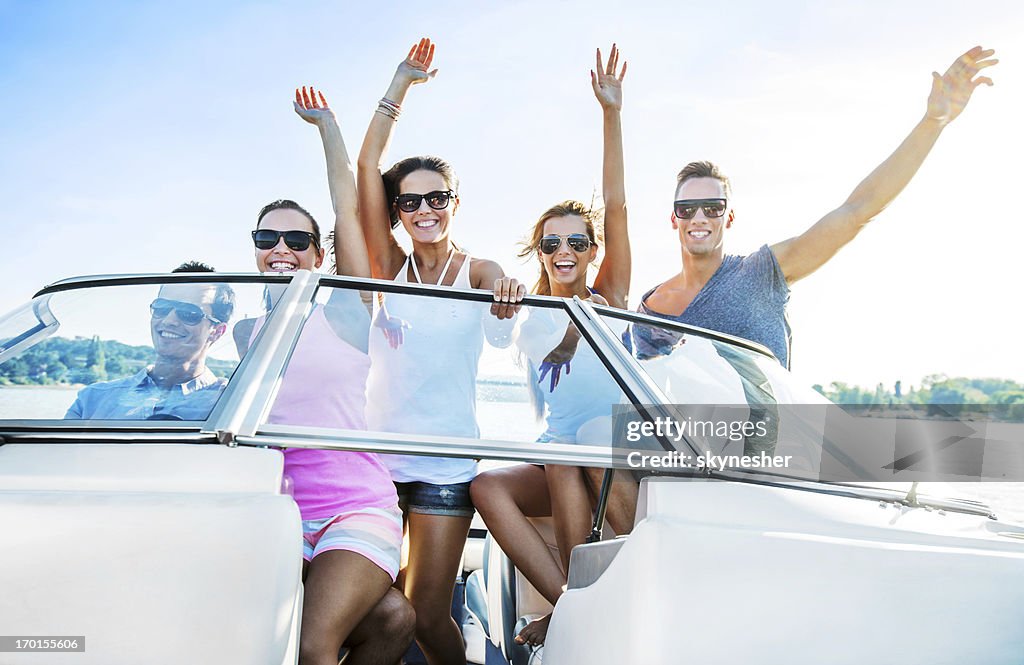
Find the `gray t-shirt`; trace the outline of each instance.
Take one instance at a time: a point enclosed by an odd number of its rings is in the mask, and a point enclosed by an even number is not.
[[[776,258],[768,246],[764,246],[748,256],[725,255],[721,265],[684,311],[677,316],[656,312],[646,305],[647,298],[657,287],[645,292],[638,310],[643,313],[748,339],[768,347],[785,367],[789,367],[789,352],[791,341],[791,331],[786,315],[785,307],[788,301],[790,290]]]

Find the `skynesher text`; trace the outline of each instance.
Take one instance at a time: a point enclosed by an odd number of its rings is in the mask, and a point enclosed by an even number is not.
[[[787,468],[792,460],[792,455],[772,456],[763,451],[755,455],[717,455],[713,454],[699,455],[693,455],[672,451],[657,455],[649,455],[634,451],[627,456],[627,463],[630,468],[646,469],[651,468],[705,468],[715,470],[722,470],[728,468]]]

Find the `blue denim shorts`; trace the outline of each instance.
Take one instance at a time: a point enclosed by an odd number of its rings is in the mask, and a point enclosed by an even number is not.
[[[399,500],[399,505],[403,512],[408,512],[433,515],[443,515],[463,517],[473,517],[474,509],[469,490],[471,482],[439,485],[425,482],[394,482]]]

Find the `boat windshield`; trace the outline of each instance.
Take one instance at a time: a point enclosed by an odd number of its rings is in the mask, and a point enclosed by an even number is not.
[[[407,290],[403,292],[371,293],[323,283],[316,293],[313,309],[303,326],[262,430],[265,434],[296,432],[296,428],[328,428],[331,432],[369,430],[363,435],[384,440],[413,439],[488,453],[482,442],[506,442],[506,448],[524,451],[554,444],[578,445],[580,449],[611,448],[611,406],[628,402],[618,383],[571,320],[563,303],[524,306],[513,318],[498,318],[489,299],[459,299],[456,294]]]
[[[163,284],[131,284],[66,290],[43,295],[0,320],[0,420],[136,420],[205,421],[228,384],[239,362],[232,341],[236,322],[248,312],[261,311],[265,300],[263,284],[194,283],[179,282]]]
[[[334,446],[408,453],[539,461],[600,461],[612,458],[612,406],[629,404],[618,377],[607,368],[599,352],[572,320],[567,303],[551,299],[524,306],[513,318],[502,318],[487,293],[375,284],[305,273],[303,284],[271,283],[256,274],[222,282],[159,283],[155,276],[143,283],[81,284],[44,295],[0,321],[0,420],[50,428],[57,419],[64,434],[71,437],[68,420],[89,421],[92,428],[113,426],[110,421],[170,420],[203,421],[203,432],[230,430],[245,445],[328,447]]]
[[[602,307],[598,309],[602,318],[644,374],[663,394],[665,402],[654,416],[661,415],[664,426],[655,431],[661,434],[658,449],[678,451],[690,457],[659,471],[670,472],[681,467],[694,466],[719,470],[731,468],[812,480],[825,480],[822,463],[831,470],[831,453],[823,457],[823,449],[830,449],[825,426],[846,414],[814,390],[799,385],[770,353],[751,343],[657,319]],[[624,429],[639,416],[627,409],[622,414]],[[834,479],[854,480],[858,472],[851,470],[848,477]]]
[[[217,441],[253,446],[330,448],[449,458],[452,476],[475,458],[605,467],[617,465],[660,474],[749,473],[785,479],[863,484],[915,480],[1007,479],[1001,459],[1019,460],[1020,422],[987,422],[983,441],[976,424],[946,418],[923,423],[901,416],[856,418],[796,381],[771,355],[749,342],[633,313],[566,300],[530,297],[512,319],[496,309],[489,293],[325,276],[301,271],[293,275],[149,275],[75,279],[47,288],[31,302],[0,319],[0,434],[6,443],[26,440],[95,441],[94,429],[113,440]],[[971,451],[944,462],[931,443],[956,440],[985,451],[983,460]],[[651,463],[635,464],[634,451]]]

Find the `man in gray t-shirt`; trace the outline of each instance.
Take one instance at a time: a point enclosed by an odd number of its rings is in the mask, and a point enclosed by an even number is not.
[[[678,174],[672,222],[681,246],[682,271],[644,294],[639,311],[750,339],[769,347],[784,366],[789,366],[790,329],[785,317],[790,285],[817,270],[831,258],[900,193],[919,168],[945,126],[962,112],[976,86],[993,82],[978,72],[999,62],[991,57],[995,51],[975,47],[958,58],[942,76],[935,72],[925,114],[898,148],[857,186],[846,201],[800,235],[762,248],[746,257],[725,254],[724,231],[732,226],[736,216],[729,203],[731,193],[728,179],[712,162],[692,162]]]

